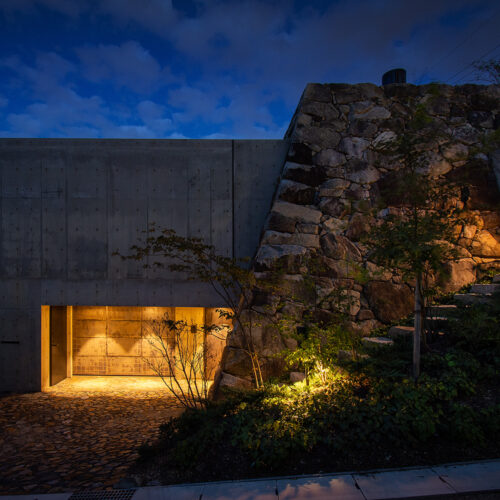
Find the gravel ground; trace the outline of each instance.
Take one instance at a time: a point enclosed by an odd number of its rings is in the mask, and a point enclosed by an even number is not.
[[[110,488],[128,474],[127,470],[137,457],[138,445],[156,440],[159,425],[172,416],[180,414],[181,410],[177,408],[160,380],[149,377],[72,377],[42,393],[4,395],[0,400],[0,494],[15,493],[52,493],[93,488],[100,489]]]

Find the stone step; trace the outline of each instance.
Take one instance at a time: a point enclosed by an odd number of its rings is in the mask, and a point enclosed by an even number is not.
[[[399,326],[392,326],[389,330],[387,336],[392,339],[402,337],[408,337],[412,336],[414,331],[414,327],[410,326],[401,326],[397,325]]]
[[[500,274],[498,274],[494,276],[492,280],[493,283],[500,283]]]
[[[482,304],[491,303],[492,299],[491,295],[484,294],[470,293],[463,294],[455,294],[453,299],[458,302],[465,305],[478,304]]]
[[[500,291],[500,284],[497,284],[494,283],[490,284],[473,284],[470,290],[471,293],[484,294],[491,294]]]
[[[394,341],[391,339],[387,337],[365,337],[363,338],[362,339],[362,343],[365,348],[370,349],[375,349],[388,346],[393,345]]]
[[[446,304],[444,305],[432,305],[427,308],[428,317],[448,317],[452,316],[457,310],[457,305]]]
[[[446,327],[448,323],[449,318],[448,317],[440,316],[429,316],[425,318],[425,320],[426,326],[434,330],[438,328]]]

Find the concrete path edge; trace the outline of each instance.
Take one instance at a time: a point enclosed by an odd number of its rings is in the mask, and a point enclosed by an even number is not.
[[[330,499],[355,500],[398,499],[439,495],[450,495],[467,493],[500,492],[500,459],[450,463],[441,465],[344,472],[328,474],[297,475],[243,480],[142,487],[136,489],[130,500],[273,500]],[[77,500],[79,491],[55,494],[38,494],[0,496],[0,500],[69,500],[72,496]],[[100,500],[117,499],[119,490],[98,492],[92,490],[93,497]]]

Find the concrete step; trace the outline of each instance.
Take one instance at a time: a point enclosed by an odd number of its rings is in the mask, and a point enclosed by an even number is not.
[[[387,336],[392,339],[402,337],[410,337],[413,335],[414,329],[412,326],[401,326],[397,325],[399,326],[392,326],[389,330]]]
[[[494,276],[492,280],[493,283],[500,283],[500,274],[498,274]]]
[[[373,350],[373,349],[377,349],[383,347],[390,346],[388,345],[393,345],[393,340],[387,337],[365,337],[363,338],[362,339],[362,343],[365,348]]]
[[[457,310],[457,305],[446,304],[444,305],[432,305],[427,308],[427,313],[428,317],[448,317],[452,316]]]
[[[464,294],[455,294],[453,299],[464,305],[481,304],[491,303],[492,299],[491,294],[487,295],[487,294],[468,293]]]
[[[491,294],[500,291],[500,284],[497,284],[494,283],[490,284],[473,284],[470,290],[471,293],[484,294]]]

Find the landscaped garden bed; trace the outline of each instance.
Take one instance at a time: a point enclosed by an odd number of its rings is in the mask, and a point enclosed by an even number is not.
[[[164,484],[295,474],[314,473],[429,464],[500,457],[500,299],[491,303],[459,308],[442,334],[429,335],[428,344],[422,355],[422,374],[416,384],[411,377],[411,338],[397,338],[393,345],[378,349],[367,358],[330,364],[326,384],[313,375],[306,381],[290,385],[278,380],[256,391],[227,394],[224,400],[210,404],[206,409],[188,410],[181,416],[170,420],[161,427],[161,437],[155,445],[141,448],[139,461],[130,472],[142,483],[160,482]]]

